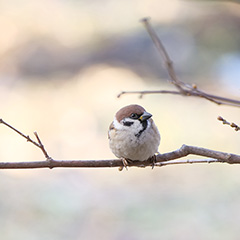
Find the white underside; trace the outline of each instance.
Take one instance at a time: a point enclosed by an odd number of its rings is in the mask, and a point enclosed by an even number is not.
[[[160,136],[156,126],[153,122],[148,120],[148,124],[147,129],[143,131],[139,138],[135,136],[143,127],[139,120],[135,120],[133,125],[129,126],[125,126],[121,124],[114,118],[114,126],[117,130],[110,130],[109,135],[110,140],[109,144],[112,151],[116,156],[120,158],[124,158],[132,160],[138,160],[142,161],[146,160],[151,157],[158,152],[158,148],[160,141]]]

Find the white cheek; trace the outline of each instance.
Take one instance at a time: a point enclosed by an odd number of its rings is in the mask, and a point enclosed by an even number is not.
[[[134,120],[130,118],[125,118],[124,120],[127,122],[133,122],[133,124],[129,126],[124,126],[123,123],[123,119],[120,124],[116,119],[115,117],[113,123],[115,128],[123,131],[127,131],[130,134],[136,134],[140,131],[141,131],[143,127],[142,126],[141,122],[138,120]]]
[[[114,118],[113,123],[113,124],[116,129],[120,129],[121,130],[125,128],[125,126],[124,126],[118,122],[116,118]]]

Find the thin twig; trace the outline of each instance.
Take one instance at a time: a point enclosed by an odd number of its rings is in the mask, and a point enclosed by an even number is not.
[[[152,94],[171,94],[185,96],[190,96],[190,95],[183,95],[181,92],[172,90],[153,90],[155,91],[149,90],[150,91],[145,90],[147,91],[124,91],[120,92],[117,96],[119,99],[122,95],[129,94],[138,94],[141,98],[143,95]],[[239,107],[240,105],[240,101],[223,97],[210,94],[206,94],[206,96],[209,96],[209,101],[213,101],[210,99],[215,99],[214,102],[215,103],[219,105],[225,105]],[[191,95],[191,96],[197,97],[202,97],[197,93],[192,92]]]
[[[156,163],[155,166],[160,167],[170,165],[187,164],[205,163],[215,163],[220,162],[219,160],[215,159],[192,159],[194,160],[188,159],[181,159],[176,160],[172,160],[163,162]]]
[[[27,141],[33,144],[39,148],[40,148],[44,155],[47,160],[50,161],[51,159],[51,158],[48,154],[37,133],[38,132],[34,132],[34,134],[38,142],[37,142],[33,140],[27,135],[24,134],[6,122],[2,119],[0,119],[0,124],[2,124],[6,126],[14,131],[24,138],[28,140]]]
[[[0,119],[0,124],[2,124],[6,126],[14,131],[26,139],[27,139],[27,141],[32,143],[33,144],[38,147],[40,147],[38,143],[33,140],[27,135],[24,134],[9,124],[7,123],[2,119]]]
[[[48,154],[46,150],[39,137],[37,133],[38,132],[34,132],[34,134],[37,139],[39,147],[42,151],[47,160],[51,160],[51,158]]]
[[[173,62],[170,58],[165,48],[154,30],[151,26],[149,21],[151,20],[149,18],[145,18],[141,20],[144,25],[154,44],[161,55],[166,65],[167,70],[170,77],[171,82],[178,88],[180,92],[184,93],[184,89],[182,88],[180,80],[177,77],[175,70],[173,66]]]
[[[167,91],[163,90],[155,91],[125,91],[121,92],[118,96],[119,97],[125,94],[131,94],[135,93],[140,94],[140,98],[141,97],[146,94],[150,94],[154,93],[161,94],[167,93],[172,94],[176,94],[184,96],[191,96],[203,98],[212,102],[219,105],[224,105],[235,106],[240,107],[240,101],[238,100],[227,98],[206,93],[203,91],[198,89],[196,85],[196,84],[191,85],[182,81],[178,78],[175,70],[173,64],[173,62],[169,56],[167,51],[161,41],[152,27],[150,23],[150,19],[149,18],[145,18],[141,20],[145,27],[147,31],[158,51],[162,57],[164,62],[171,82],[178,90],[177,92],[175,91]]]
[[[149,90],[151,91],[123,91],[116,96],[119,98],[123,95],[126,94],[140,94],[140,98],[142,95],[153,94],[160,94],[158,93],[166,94],[170,94],[183,95],[178,91],[162,90],[161,91],[155,90],[157,91],[153,91]]]
[[[232,122],[233,123],[228,122],[227,120],[220,116],[219,115],[217,119],[223,123],[223,124],[228,125],[234,129],[235,131],[239,131],[240,129],[240,127],[236,124]]]

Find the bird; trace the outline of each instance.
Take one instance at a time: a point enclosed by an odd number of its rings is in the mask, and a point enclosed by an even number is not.
[[[111,150],[115,156],[121,159],[125,168],[127,169],[128,164],[135,161],[142,161],[152,159],[153,168],[156,160],[156,155],[160,142],[160,135],[157,127],[154,122],[152,118],[152,114],[148,113],[142,106],[136,104],[132,104],[124,107],[117,111],[112,123],[111,123],[108,131],[109,145]]]

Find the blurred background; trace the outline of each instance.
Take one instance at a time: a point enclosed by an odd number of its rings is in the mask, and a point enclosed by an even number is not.
[[[172,151],[186,144],[239,154],[240,133],[217,121],[218,114],[239,125],[240,108],[218,106],[206,100],[169,95],[148,95],[141,99],[136,95],[116,96],[123,90],[153,90],[175,89],[167,80],[167,74],[160,57],[139,20],[144,17],[151,17],[151,22],[174,62],[178,76],[185,82],[195,83],[206,92],[222,96],[239,99],[240,83],[240,5],[233,1],[209,1],[151,0],[115,1],[111,0],[93,1],[63,1],[10,0],[0,2],[0,117],[33,138],[33,131],[37,131],[50,155],[55,159],[110,159],[114,157],[108,147],[107,131],[115,113],[120,107],[133,103],[141,104],[152,114],[161,134],[160,152]],[[37,240],[94,239],[116,240],[199,239],[239,239],[240,203],[240,166],[223,164],[201,164],[164,167],[152,169],[131,168],[127,171],[120,172],[116,169],[68,169],[0,170],[0,228],[1,240]],[[43,154],[38,149],[4,126],[0,126],[0,161],[25,161],[44,160]]]

